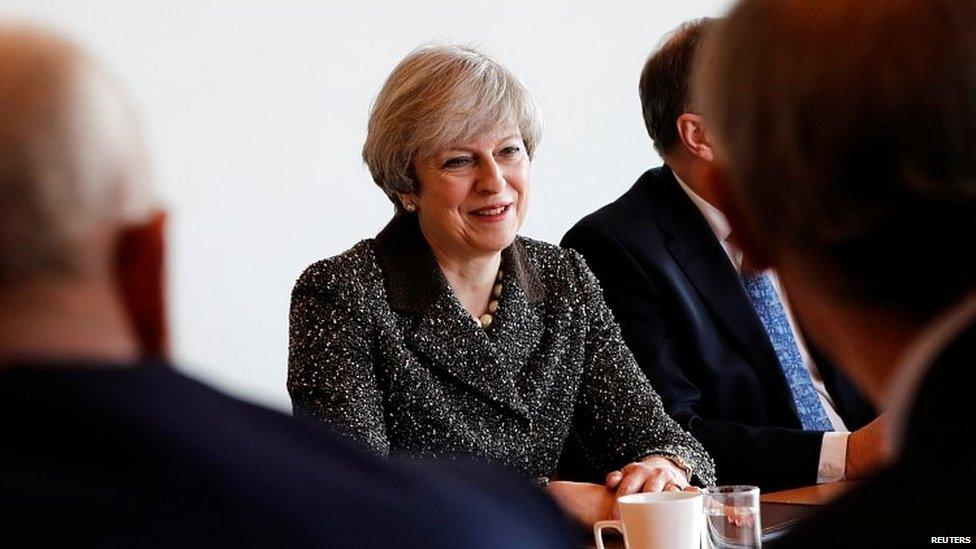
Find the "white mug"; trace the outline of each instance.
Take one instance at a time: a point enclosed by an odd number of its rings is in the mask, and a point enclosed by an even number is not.
[[[602,537],[602,529],[613,528],[623,532],[626,549],[699,549],[703,524],[703,495],[699,492],[658,492],[626,495],[618,499],[620,510],[621,520],[609,520],[596,522],[592,528],[598,549],[605,549]]]

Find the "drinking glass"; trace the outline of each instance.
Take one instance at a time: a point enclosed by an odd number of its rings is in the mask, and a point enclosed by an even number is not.
[[[704,496],[705,528],[705,546],[709,549],[748,549],[761,547],[760,490],[757,486],[733,485],[706,488]]]

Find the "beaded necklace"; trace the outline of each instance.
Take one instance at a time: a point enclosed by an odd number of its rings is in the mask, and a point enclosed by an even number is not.
[[[487,311],[475,319],[482,328],[488,328],[493,321],[493,316],[497,311],[499,307],[499,300],[502,294],[503,286],[502,282],[503,276],[503,271],[499,268],[491,294],[491,298],[488,304]]]

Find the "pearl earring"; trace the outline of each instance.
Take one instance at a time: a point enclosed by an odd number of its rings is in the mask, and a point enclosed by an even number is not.
[[[404,205],[404,209],[409,212],[415,212],[417,208],[415,204],[414,203],[410,201],[406,201],[403,205]]]

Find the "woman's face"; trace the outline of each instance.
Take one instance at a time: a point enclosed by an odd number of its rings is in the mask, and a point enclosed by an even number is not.
[[[413,167],[420,186],[417,194],[404,197],[416,203],[422,231],[437,255],[461,260],[499,252],[512,243],[524,219],[528,204],[530,162],[518,126],[503,125],[468,142],[458,144],[417,158]]]

